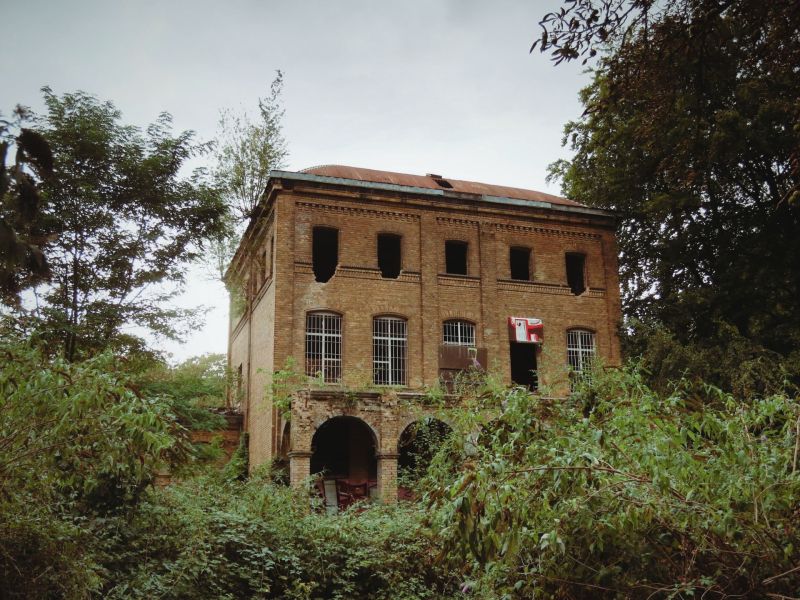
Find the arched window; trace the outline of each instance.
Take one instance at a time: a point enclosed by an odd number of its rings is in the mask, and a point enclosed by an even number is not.
[[[475,324],[464,320],[449,320],[444,322],[443,327],[443,344],[448,345],[466,346],[475,347]]]
[[[374,317],[373,324],[373,380],[376,385],[406,385],[407,324],[406,319],[389,316]]]
[[[306,374],[310,376],[322,376],[325,383],[336,383],[341,379],[342,361],[342,317],[338,314],[327,312],[309,312],[306,319]]]
[[[572,329],[567,331],[567,352],[568,363],[574,376],[579,378],[588,376],[596,353],[596,344],[595,335],[592,331],[581,329]]]

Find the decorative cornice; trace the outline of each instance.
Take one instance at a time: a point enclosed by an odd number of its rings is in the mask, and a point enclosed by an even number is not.
[[[453,217],[445,217],[437,217],[436,220],[438,225],[443,225],[449,227],[459,227],[474,228],[479,226],[480,222],[476,220],[464,219],[457,218]]]
[[[325,204],[305,201],[296,201],[296,207],[300,210],[306,210],[331,212],[365,216],[375,218],[386,219],[409,222],[419,222],[419,215],[412,213],[403,213],[399,212],[378,210],[361,207]]]
[[[602,235],[594,233],[573,231],[562,229],[556,229],[534,226],[516,225],[505,223],[493,223],[492,226],[496,231],[509,231],[525,233],[537,233],[546,235],[550,235],[562,237],[572,237],[588,239],[601,239]]]

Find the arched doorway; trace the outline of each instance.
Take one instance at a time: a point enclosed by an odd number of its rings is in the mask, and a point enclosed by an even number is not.
[[[319,494],[325,501],[326,506],[344,508],[355,502],[376,496],[377,486],[377,440],[371,428],[363,421],[355,417],[342,416],[329,419],[318,428],[312,439],[311,474],[319,474],[317,481],[317,489]]]
[[[398,443],[398,499],[414,499],[416,483],[425,475],[433,458],[452,431],[451,427],[442,421],[431,417],[426,417],[408,425],[401,434]]]

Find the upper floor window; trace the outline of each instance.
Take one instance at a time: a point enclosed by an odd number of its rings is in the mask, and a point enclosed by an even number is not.
[[[509,254],[510,269],[511,279],[516,280],[530,281],[530,262],[531,252],[530,248],[522,247],[511,247]]]
[[[373,324],[373,379],[375,384],[382,385],[406,385],[407,324],[406,320],[398,317],[386,316],[374,317]]]
[[[453,345],[475,347],[475,324],[462,320],[450,320],[443,323],[443,343],[446,345]]]
[[[314,227],[312,234],[312,255],[313,269],[316,281],[324,283],[331,279],[335,272],[338,264],[338,229],[327,227]]]
[[[577,253],[567,253],[565,256],[567,282],[573,294],[578,295],[582,294],[586,289],[585,280],[585,255]]]
[[[395,279],[399,276],[401,269],[401,235],[383,233],[378,235],[377,242],[378,263],[382,277]]]
[[[567,331],[567,356],[569,366],[574,377],[585,377],[589,374],[596,352],[596,345],[595,334],[589,330],[577,329],[572,329]]]
[[[467,261],[468,243],[463,241],[451,240],[445,241],[445,265],[447,274],[462,275],[467,275]]]
[[[321,376],[325,383],[335,383],[341,379],[342,363],[342,318],[338,314],[326,312],[313,312],[306,315],[306,374],[310,376]]]

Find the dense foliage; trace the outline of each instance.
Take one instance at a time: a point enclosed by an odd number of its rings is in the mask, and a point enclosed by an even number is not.
[[[573,58],[592,48],[603,51],[594,66],[594,81],[581,93],[586,112],[579,120],[567,125],[565,140],[576,155],[555,165],[553,173],[562,179],[565,194],[589,205],[615,210],[619,215],[620,266],[626,318],[665,328],[680,343],[706,351],[733,333],[749,342],[749,353],[793,371],[800,362],[800,171],[800,14],[794,1],[670,0],[666,2],[582,0],[565,3],[565,10],[545,17],[542,49],[552,49],[556,57]],[[723,370],[732,375],[746,355],[725,364]],[[638,338],[631,350],[647,352],[647,339]]]
[[[181,462],[188,452],[182,429],[174,420],[168,403],[154,397],[141,397],[129,385],[110,354],[104,353],[84,362],[71,363],[61,358],[48,359],[30,342],[16,342],[5,333],[0,345],[0,587],[4,598],[83,598],[103,581],[103,569],[94,555],[94,538],[108,526],[108,518],[128,514],[137,505],[160,465]]]
[[[134,374],[133,378],[140,392],[146,395],[153,395],[170,399],[173,411],[179,423],[188,429],[205,430],[224,429],[225,421],[220,412],[225,410],[227,405],[227,392],[232,382],[228,372],[226,356],[221,354],[208,354],[190,358],[175,366],[170,366],[161,361],[154,361],[141,371]]]
[[[392,599],[455,598],[457,580],[432,563],[436,552],[436,542],[423,534],[419,510],[413,506],[377,507],[361,512],[350,512],[333,517],[308,510],[309,496],[272,484],[267,477],[256,476],[246,483],[233,483],[207,478],[191,481],[153,494],[141,506],[136,516],[114,540],[114,577],[104,590],[104,598],[245,598],[334,599],[367,598]]]
[[[716,389],[713,404],[679,385],[666,395],[655,394],[643,381],[640,371],[629,369],[604,375],[569,399],[555,400],[534,396],[519,387],[511,392],[485,386],[470,399],[454,440],[457,444],[439,458],[443,475],[428,483],[432,530],[444,546],[443,555],[456,569],[466,566],[477,598],[689,598],[752,598],[793,596],[800,587],[800,463],[800,401],[782,396],[737,399]],[[460,465],[453,479],[453,463]]]

